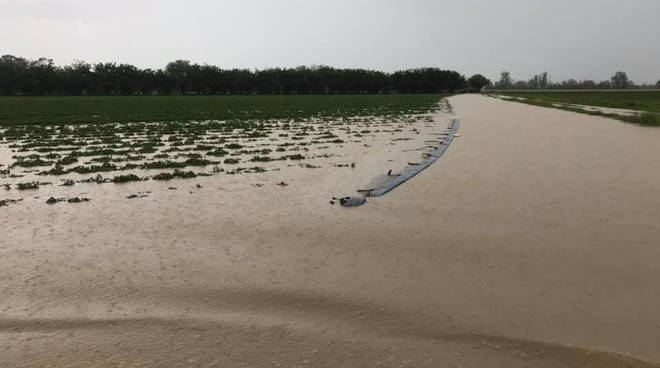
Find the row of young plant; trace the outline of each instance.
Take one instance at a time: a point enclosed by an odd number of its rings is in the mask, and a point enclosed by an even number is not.
[[[210,176],[221,173],[225,173],[231,175],[253,173],[262,173],[268,171],[266,168],[260,166],[246,167],[241,167],[228,170],[215,166],[211,172],[195,172],[190,170],[186,171],[180,169],[176,169],[171,172],[161,172],[157,174],[148,176],[139,176],[135,174],[131,174],[117,175],[111,178],[106,178],[99,174],[94,177],[76,181],[72,179],[64,179],[61,186],[71,186],[82,183],[94,183],[98,184],[109,183],[114,183],[118,184],[132,182],[136,182],[152,180],[159,181],[167,181],[175,179],[187,179]],[[17,183],[13,188],[21,191],[26,190],[36,190],[43,186],[48,186],[53,184],[49,182],[30,181],[32,182],[25,182]],[[11,190],[12,184],[2,184],[3,190]]]
[[[78,146],[68,146],[73,142],[85,142],[84,138],[71,138],[79,130],[66,127],[59,129],[48,127],[47,131],[54,136],[40,143],[36,138],[14,139],[9,147],[21,152],[31,150],[35,152],[25,155],[14,155],[13,167],[31,168],[55,165],[52,169],[40,171],[40,175],[62,175],[73,172],[81,174],[136,169],[179,168],[210,165],[218,162],[204,158],[198,150],[209,156],[215,157],[234,156],[225,160],[225,163],[237,163],[242,159],[236,156],[254,155],[250,160],[254,162],[264,162],[284,159],[301,160],[305,158],[302,154],[292,154],[275,157],[266,156],[272,152],[283,152],[300,150],[309,145],[340,144],[346,142],[329,130],[329,126],[320,126],[316,124],[295,124],[281,122],[276,124],[259,124],[261,134],[255,137],[254,131],[240,131],[225,129],[219,132],[212,128],[215,124],[193,124],[187,125],[193,133],[169,130],[170,135],[165,137],[154,134],[138,136],[127,136],[120,130],[104,140],[96,138],[90,143],[116,142],[110,145],[86,146],[84,151]],[[414,122],[422,117],[403,116],[396,119],[385,121],[370,118],[352,119],[346,122],[356,129],[344,128],[345,132],[357,138],[373,132],[388,132],[382,127],[400,124],[392,132],[401,131],[402,124]],[[277,130],[277,139],[287,138],[292,141],[277,144],[273,149],[267,148],[248,149],[248,144],[257,142],[259,138],[269,138],[269,132]],[[90,159],[88,165],[68,166],[76,164],[82,157]],[[308,136],[312,137],[312,141],[299,141]],[[208,136],[208,134],[227,134],[228,136]],[[88,132],[87,127],[83,126],[81,130]],[[129,162],[123,165],[115,164],[121,162]],[[245,140],[242,144],[234,140]],[[145,161],[138,163],[131,163],[131,161]],[[360,123],[363,127],[353,126]],[[61,132],[68,136],[60,136]]]

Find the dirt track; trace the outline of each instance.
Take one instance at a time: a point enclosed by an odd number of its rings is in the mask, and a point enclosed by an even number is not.
[[[660,220],[660,129],[640,127],[611,120],[466,94],[450,99],[461,121],[461,135],[438,162],[385,197],[370,200],[366,206],[347,210],[328,205],[328,191],[338,179],[308,169],[275,197],[243,185],[228,191],[208,179],[204,193],[107,206],[94,200],[82,212],[75,207],[16,206],[0,213],[4,231],[0,246],[0,366],[143,366],[273,366],[586,367],[657,367],[660,363]]]

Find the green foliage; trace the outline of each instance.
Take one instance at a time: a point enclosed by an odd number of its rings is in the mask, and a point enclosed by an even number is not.
[[[94,173],[115,171],[119,168],[115,165],[107,162],[100,165],[81,166],[77,166],[71,169],[70,172],[75,172],[81,174]]]
[[[484,76],[480,74],[476,74],[472,76],[467,80],[468,86],[468,87],[471,91],[476,92],[481,91],[482,88],[488,86],[492,84],[490,80]]]
[[[120,175],[121,171],[139,169],[158,170],[152,178],[158,180],[214,175],[225,171],[209,156],[226,157],[223,164],[234,165],[247,161],[262,162],[293,160],[302,161],[316,156],[309,150],[330,148],[331,143],[340,144],[353,139],[357,132],[401,132],[409,124],[430,119],[428,114],[439,110],[440,95],[373,95],[369,96],[243,96],[101,97],[89,97],[105,109],[120,101],[115,107],[119,114],[132,112],[122,110],[129,102],[138,104],[129,119],[139,119],[141,113],[155,107],[148,104],[153,101],[183,104],[176,114],[186,111],[196,115],[200,102],[209,102],[209,107],[234,118],[221,120],[179,121],[102,122],[97,120],[94,124],[66,124],[53,123],[12,125],[0,129],[5,146],[15,152],[25,152],[12,157],[27,167],[38,165],[54,165],[43,169],[36,175],[62,175],[72,173],[82,174],[112,172],[116,175],[111,180],[100,175],[77,182],[120,183],[151,179],[133,174]],[[2,108],[7,101],[52,102],[50,114],[43,114],[43,119],[52,119],[56,110],[68,118],[77,115],[66,109],[77,109],[81,106],[68,105],[72,101],[87,101],[83,98],[69,97],[28,98],[18,97],[8,99],[0,97],[0,120],[8,116]],[[268,168],[233,166],[226,174],[240,174],[264,172]],[[190,166],[211,166],[213,170],[196,173],[182,170]],[[34,106],[25,107],[24,116],[38,116],[28,114],[28,110]],[[175,169],[175,171],[158,173],[161,169]],[[284,153],[271,156],[274,150]],[[23,188],[30,188],[30,183],[24,183]],[[37,170],[23,170],[26,174]],[[65,185],[75,184],[71,179]]]
[[[374,94],[395,92],[402,93],[436,93],[446,91],[459,91],[465,88],[465,79],[459,72],[434,68],[421,68],[389,73],[374,70],[356,69],[339,69],[325,66],[286,68],[274,68],[262,70],[236,69],[222,69],[216,66],[195,64],[185,60],[176,60],[160,70],[141,69],[129,64],[98,63],[93,66],[84,62],[77,62],[72,65],[63,67],[56,66],[51,59],[30,60],[5,54],[0,59],[0,94],[17,96],[26,95],[54,95],[58,94],[75,95],[151,95],[155,94],[238,95],[260,94],[281,95],[321,94]]]
[[[642,113],[642,114],[630,117],[629,121],[636,124],[652,126],[660,126],[660,114],[654,113]]]
[[[139,121],[150,122],[154,121],[171,122],[197,120],[226,120],[228,126],[234,123],[262,119],[304,119],[314,117],[336,118],[373,115],[388,116],[423,113],[433,110],[442,96],[437,94],[399,95],[350,95],[264,96],[96,96],[82,97],[70,96],[58,97],[54,96],[42,97],[0,97],[0,125],[76,123],[110,123]],[[111,125],[105,126],[88,126],[90,134],[94,132],[99,135],[113,130]],[[53,142],[54,147],[67,143],[77,143],[76,142]],[[259,135],[264,134],[257,131],[251,135]],[[13,134],[20,134],[19,130]]]
[[[191,157],[184,161],[173,161],[169,160],[159,161],[154,161],[146,162],[140,166],[143,169],[153,169],[176,168],[182,168],[190,166],[205,166],[210,165],[216,163],[216,162],[204,159],[197,157]]]

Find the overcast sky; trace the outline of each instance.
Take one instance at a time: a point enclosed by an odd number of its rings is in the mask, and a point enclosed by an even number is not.
[[[388,71],[424,66],[433,66],[456,70],[467,75],[481,73],[495,80],[503,69],[510,71],[515,79],[528,79],[534,74],[547,70],[555,81],[569,78],[607,80],[615,71],[623,70],[636,82],[656,82],[660,77],[660,0],[298,0],[102,0],[0,0],[0,53],[33,58],[44,56],[54,59],[57,64],[68,64],[74,60],[127,62],[141,67],[161,68],[169,61],[179,58],[228,68],[237,67],[260,68],[279,66],[320,65],[367,68]]]

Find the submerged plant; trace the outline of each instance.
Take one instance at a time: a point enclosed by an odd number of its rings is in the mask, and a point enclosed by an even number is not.
[[[46,161],[41,159],[41,158],[38,158],[34,159],[21,159],[17,161],[13,164],[13,166],[18,167],[25,167],[27,168],[32,167],[45,166],[49,166],[53,163],[50,161]]]
[[[74,156],[70,155],[62,158],[56,162],[56,165],[62,165],[60,166],[69,165],[78,162],[78,158],[77,158]]]
[[[116,176],[112,179],[112,182],[117,183],[121,183],[137,181],[142,181],[143,179],[138,176],[134,174],[130,174],[126,175],[122,175]]]
[[[224,148],[229,149],[240,149],[245,147],[237,143],[231,143],[224,146],[226,147]]]
[[[210,156],[222,157],[230,153],[221,148],[215,148],[217,149],[207,152],[206,154]]]
[[[268,162],[273,160],[270,157],[266,156],[253,156],[250,161],[255,162]]]
[[[237,164],[241,161],[240,160],[232,158],[228,158],[224,160],[224,163],[227,164]]]
[[[25,190],[38,189],[40,185],[40,183],[36,182],[27,182],[23,183],[18,183],[17,185],[17,189],[20,190]]]
[[[293,154],[295,155],[284,156],[287,158],[291,160],[302,160],[306,157],[300,154]]]
[[[164,172],[153,176],[152,179],[155,180],[163,181],[170,180],[177,178],[194,178],[198,175],[191,171],[184,171],[176,169],[173,173]]]
[[[632,116],[627,119],[631,122],[642,125],[656,126],[660,126],[660,114],[655,114],[646,112],[641,114]]]

